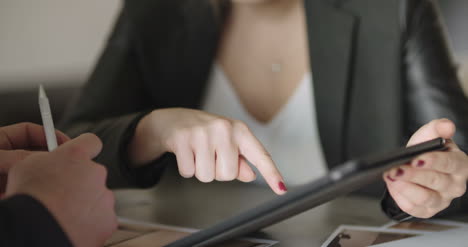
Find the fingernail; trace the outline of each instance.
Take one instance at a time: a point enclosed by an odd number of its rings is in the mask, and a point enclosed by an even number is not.
[[[425,165],[425,161],[421,160],[418,160],[418,162],[416,164],[417,167],[423,167]]]
[[[404,170],[400,168],[398,168],[396,173],[395,176],[402,176],[404,174]]]
[[[387,179],[393,182],[396,180],[392,178],[388,175],[387,174]]]
[[[278,185],[280,190],[286,192],[287,190],[287,189],[284,183],[283,182],[279,182],[279,184]]]

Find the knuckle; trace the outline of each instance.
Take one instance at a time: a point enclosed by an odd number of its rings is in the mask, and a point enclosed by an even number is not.
[[[85,158],[87,153],[85,149],[83,147],[74,145],[76,146],[71,146],[68,150],[68,154],[70,158],[77,160],[80,160]]]
[[[419,197],[415,198],[415,202],[417,205],[424,206],[428,204],[433,198],[432,198],[431,194],[425,191],[426,192],[420,193]]]
[[[191,136],[190,132],[191,132],[189,128],[184,128],[176,131],[174,135],[174,139],[178,140],[179,141],[187,141],[189,140]]]
[[[454,159],[453,158],[453,154],[449,153],[445,153],[444,156],[445,158],[440,160],[442,160],[442,169],[447,172],[452,173],[456,171],[456,163]]]
[[[427,182],[428,187],[433,188],[438,188],[442,187],[441,180],[442,182],[441,175],[438,173],[437,173],[433,172],[435,173],[430,173],[430,174],[426,176]]]
[[[457,198],[463,196],[466,192],[466,183],[462,182],[464,183],[460,183],[460,185],[456,186],[453,187],[452,192],[455,198]]]
[[[263,149],[263,154],[267,162],[271,162],[272,161],[272,157],[270,153],[268,151],[264,150]]]
[[[250,129],[249,128],[244,122],[236,120],[233,125],[235,129],[236,129],[242,132],[250,132]]]
[[[220,118],[220,119],[213,120],[211,124],[212,128],[223,133],[227,133],[231,132],[233,126],[229,120]]]
[[[402,208],[400,209],[403,211],[409,214],[411,214],[416,208],[416,206],[412,203],[409,202],[404,204],[398,207]]]
[[[172,137],[167,139],[165,142],[166,146],[169,147],[173,149],[173,151],[177,151],[181,149],[182,146],[188,144],[191,138],[191,133],[189,129],[180,129],[176,131]]]
[[[201,140],[204,141],[208,140],[208,132],[206,128],[205,127],[197,126],[199,127],[194,127],[192,131],[194,136],[197,140]]]

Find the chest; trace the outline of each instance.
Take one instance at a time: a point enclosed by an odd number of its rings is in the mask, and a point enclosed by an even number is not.
[[[277,87],[286,86],[296,88],[306,70],[310,70],[313,78],[314,99],[317,115],[318,127],[326,156],[332,165],[346,158],[386,149],[402,144],[401,132],[404,110],[402,95],[404,74],[399,74],[402,69],[400,43],[401,35],[398,20],[399,1],[354,0],[339,9],[333,8],[320,1],[305,1],[307,32],[295,32],[307,36],[305,48],[298,49],[303,59],[303,71],[295,73],[296,79],[290,77]],[[193,6],[184,15],[184,19],[175,19],[168,28],[158,21],[150,31],[145,29],[137,36],[138,42],[137,50],[143,76],[154,108],[177,107],[199,108],[207,91],[207,83],[213,63],[217,62],[223,65],[238,95],[249,95],[250,99],[256,99],[259,91],[271,90],[272,85],[270,80],[258,80],[260,60],[253,63],[253,54],[258,54],[259,50],[266,49],[261,57],[272,56],[263,62],[269,70],[273,56],[291,47],[301,47],[300,43],[295,43],[279,34],[285,47],[277,51],[267,45],[257,46],[260,42],[247,42],[257,45],[252,47],[245,47],[246,41],[239,42],[240,52],[230,48],[223,51],[225,26],[218,24],[210,9],[200,9],[198,1],[194,1]],[[257,112],[271,111],[263,119],[269,122],[287,100],[274,104],[267,100],[244,105],[261,106]],[[265,94],[270,100],[287,99],[291,96],[294,90],[276,89],[277,95]],[[153,29],[165,31],[163,35],[155,35]],[[301,59],[292,59],[286,64],[293,64]],[[248,35],[239,35],[238,37],[255,38]],[[262,34],[254,39],[260,39],[266,36]],[[238,43],[235,37],[229,42]],[[301,66],[295,65],[291,68],[296,68]]]
[[[224,25],[220,41],[216,60],[222,68],[243,105],[254,118],[261,122],[270,122],[291,97],[309,68],[307,42],[304,9],[299,4],[286,12],[285,16],[272,17],[253,13],[242,6],[235,6]]]

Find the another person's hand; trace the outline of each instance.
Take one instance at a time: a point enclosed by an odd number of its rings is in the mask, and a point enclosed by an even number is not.
[[[202,182],[238,180],[248,182],[255,180],[256,175],[248,164],[247,160],[256,166],[274,192],[278,194],[284,194],[286,190],[282,177],[268,153],[244,123],[196,110],[177,108],[155,110],[141,120],[137,127],[136,132],[129,147],[129,155],[134,164],[139,165],[145,164],[159,157],[167,151],[176,154],[179,172],[182,176],[188,178],[194,176]]]
[[[47,150],[47,144],[43,127],[39,125],[30,123],[21,123],[3,127],[0,127],[0,198],[2,197],[5,190],[9,169],[15,164],[30,155],[41,150],[43,151]],[[56,133],[58,144],[62,144],[70,139],[60,131],[56,131]]]
[[[405,212],[413,216],[421,218],[428,218],[433,216],[450,205],[452,200],[463,195],[466,190],[466,184],[468,176],[468,158],[466,154],[460,150],[457,146],[451,139],[455,132],[455,125],[450,120],[444,119],[438,119],[430,122],[419,129],[408,142],[408,146],[414,145],[434,138],[441,137],[448,140],[448,150],[423,154],[413,160],[410,164],[401,166],[393,169],[387,172],[383,176],[390,194],[400,208]]]
[[[104,167],[91,160],[101,152],[102,144],[98,138],[91,134],[84,134],[60,146],[55,150],[49,153],[43,152],[30,155],[10,168],[6,192],[6,197],[21,194],[29,195],[41,202],[52,214],[67,234],[74,246],[81,247],[101,247],[117,227],[117,222],[114,207],[114,197],[112,192],[106,188],[106,180],[107,172]]]

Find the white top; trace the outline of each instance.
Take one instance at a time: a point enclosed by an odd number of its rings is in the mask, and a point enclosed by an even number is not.
[[[310,73],[306,74],[294,93],[289,100],[271,121],[267,123],[262,123],[258,121],[246,111],[230,82],[220,66],[215,64],[212,70],[202,109],[210,113],[215,114],[242,121],[247,124],[257,138],[260,140],[272,157],[283,176],[285,180],[286,185],[290,187],[300,185],[306,183],[322,176],[327,172],[326,165],[318,133],[313,95],[312,78]],[[266,184],[260,175],[255,182]]]

